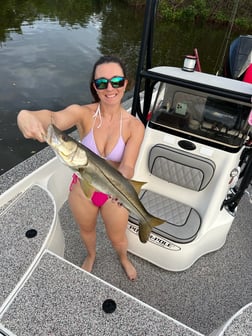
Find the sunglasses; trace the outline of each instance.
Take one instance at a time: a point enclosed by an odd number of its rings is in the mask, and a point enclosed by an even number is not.
[[[115,76],[110,79],[102,78],[95,79],[94,81],[93,81],[95,85],[96,89],[100,90],[107,89],[108,85],[108,83],[112,83],[111,84],[113,88],[118,88],[123,87],[125,82],[125,78],[121,76]]]

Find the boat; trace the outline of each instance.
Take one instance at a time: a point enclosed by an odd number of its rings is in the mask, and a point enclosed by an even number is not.
[[[124,103],[129,112],[138,117],[145,125],[145,135],[136,166],[134,179],[146,182],[139,195],[140,200],[151,213],[165,219],[165,223],[154,228],[147,243],[141,243],[138,237],[138,220],[130,213],[127,233],[129,244],[129,255],[138,270],[138,279],[132,283],[126,277],[106,236],[101,217],[97,224],[97,261],[91,274],[79,268],[86,254],[67,202],[68,192],[72,171],[61,163],[49,146],[0,176],[1,242],[0,268],[1,272],[0,317],[0,335],[8,336],[91,335],[138,335],[209,336],[250,335],[252,314],[252,255],[251,244],[252,188],[251,107],[252,87],[249,83],[196,71],[196,57],[186,57],[181,68],[166,66],[153,66],[151,58],[152,40],[157,2],[151,0],[146,2],[144,28],[133,98]],[[74,131],[71,136],[78,136]]]

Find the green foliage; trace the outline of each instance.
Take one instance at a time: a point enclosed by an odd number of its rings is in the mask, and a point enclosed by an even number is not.
[[[219,11],[217,13],[216,11],[214,18],[216,22],[225,22],[229,20],[229,19],[226,13]]]
[[[184,21],[188,22],[197,21],[208,21],[225,24],[230,21],[231,14],[235,4],[235,1],[231,0],[181,0],[160,0],[159,3],[159,9],[158,7],[159,16],[166,20],[173,21]],[[235,25],[247,29],[252,29],[252,22],[250,13],[252,12],[252,1],[240,0],[238,10],[236,16]]]
[[[168,0],[159,0],[159,16],[165,19],[173,21],[182,20],[189,20],[189,21],[202,19],[206,19],[212,21],[216,21],[217,23],[229,21],[232,10],[237,0]],[[251,14],[252,12],[252,0],[239,0],[239,5],[237,14],[236,25],[248,26],[251,30],[252,24]],[[132,6],[139,6],[143,7],[146,3],[146,0],[124,0],[125,3]]]
[[[235,21],[235,25],[240,28],[244,30],[251,31],[252,24],[252,20],[250,20],[252,19],[248,20],[244,18],[237,18]]]
[[[160,2],[159,11],[160,16],[167,20],[174,21],[175,19],[175,11],[172,6],[169,6],[166,1],[162,0]]]
[[[195,0],[193,1],[193,5],[195,8],[197,13],[196,15],[200,17],[204,17],[204,18],[208,16],[209,12],[209,9],[208,8],[205,0]]]
[[[190,5],[188,6],[184,9],[180,11],[180,15],[179,16],[181,20],[189,22],[187,21],[194,21],[196,16],[197,16],[197,11],[194,5]]]
[[[178,1],[174,2],[170,1],[160,0],[159,12],[161,17],[172,20],[173,21],[194,21],[197,19],[203,19],[207,17],[208,13],[207,5],[205,0],[182,1],[178,2]]]

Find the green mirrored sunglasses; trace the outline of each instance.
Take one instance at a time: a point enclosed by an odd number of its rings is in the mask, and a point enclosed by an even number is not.
[[[125,78],[121,76],[115,76],[110,79],[104,78],[100,78],[96,79],[93,81],[95,85],[96,89],[100,90],[107,89],[108,85],[108,83],[112,83],[111,84],[113,88],[118,88],[123,87],[125,82]]]

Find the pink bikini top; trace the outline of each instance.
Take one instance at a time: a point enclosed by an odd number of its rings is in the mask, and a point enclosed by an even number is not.
[[[120,127],[120,133],[119,138],[116,144],[110,153],[105,157],[103,157],[104,159],[116,162],[121,162],[123,155],[125,147],[125,143],[122,137],[122,114],[121,112]],[[94,117],[95,118],[93,126],[87,135],[82,139],[81,143],[88,148],[93,152],[98,155],[102,157],[96,145],[94,134],[93,130],[96,119],[98,115],[100,119],[100,124],[96,127],[99,128],[100,127],[102,122],[100,110],[100,105],[98,105],[98,107]]]

